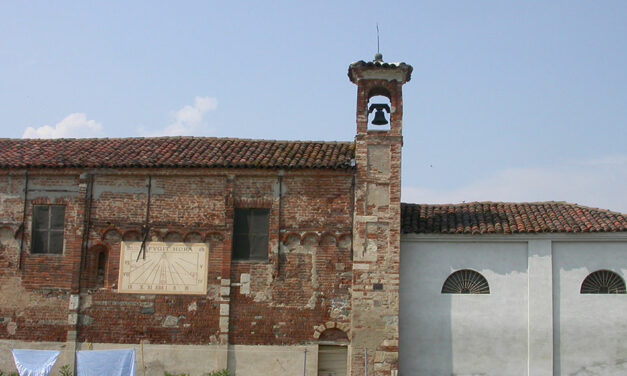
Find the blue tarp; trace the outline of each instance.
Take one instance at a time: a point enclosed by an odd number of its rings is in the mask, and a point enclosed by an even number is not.
[[[12,352],[16,367],[20,376],[48,376],[51,370],[56,362],[59,355],[60,355],[60,351],[43,350],[30,350],[14,349]]]
[[[77,363],[77,376],[135,376],[135,352],[132,348],[127,350],[99,350],[77,351],[76,355]]]

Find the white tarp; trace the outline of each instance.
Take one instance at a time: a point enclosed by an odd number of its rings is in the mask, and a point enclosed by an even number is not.
[[[77,363],[77,376],[135,376],[135,353],[134,349],[123,350],[97,350],[77,351],[76,355]]]
[[[20,376],[48,376],[57,360],[58,356],[60,355],[60,351],[44,350],[32,350],[14,349],[12,352],[16,367]]]

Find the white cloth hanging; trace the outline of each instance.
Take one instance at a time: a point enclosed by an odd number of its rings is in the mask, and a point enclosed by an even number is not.
[[[76,355],[77,363],[77,376],[135,376],[135,349],[125,349],[123,350],[97,350],[77,351]]]
[[[50,373],[60,354],[60,351],[44,350],[35,350],[13,349],[12,353],[16,367],[20,376],[48,376]]]

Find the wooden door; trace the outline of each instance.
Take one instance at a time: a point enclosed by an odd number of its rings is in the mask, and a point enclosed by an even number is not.
[[[318,358],[318,376],[346,376],[347,366],[347,346],[319,345]]]

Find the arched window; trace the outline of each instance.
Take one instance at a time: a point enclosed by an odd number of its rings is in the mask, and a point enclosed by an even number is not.
[[[621,276],[614,272],[607,270],[598,270],[588,275],[582,283],[580,291],[581,294],[626,294],[626,286],[624,281]]]
[[[488,294],[490,293],[488,281],[479,273],[475,271],[467,269],[463,269],[453,273],[447,278],[442,287],[441,294]]]

